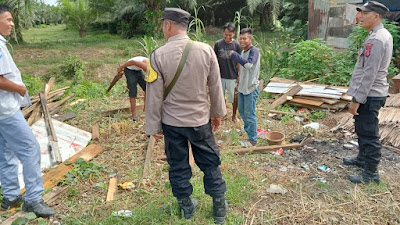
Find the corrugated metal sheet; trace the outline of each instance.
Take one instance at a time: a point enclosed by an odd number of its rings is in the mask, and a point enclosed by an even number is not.
[[[326,40],[326,36],[329,19],[330,0],[309,0],[309,11],[308,18],[309,22],[308,31],[308,39],[312,39],[319,38]]]

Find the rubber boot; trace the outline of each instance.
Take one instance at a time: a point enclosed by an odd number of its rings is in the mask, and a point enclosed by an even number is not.
[[[357,156],[358,157],[350,158],[343,158],[343,164],[349,166],[356,166],[362,168],[365,166],[365,161],[361,158]]]
[[[377,165],[366,165],[362,173],[357,175],[351,175],[349,176],[349,180],[354,183],[368,183],[373,181],[374,182],[378,184],[379,184],[380,180],[379,174],[377,169]]]
[[[222,224],[225,222],[226,216],[229,210],[229,207],[227,202],[225,199],[224,195],[220,195],[222,196],[214,196],[213,199],[213,209],[214,223],[217,224]]]
[[[184,214],[184,218],[186,219],[190,219],[193,215],[196,210],[197,210],[198,206],[198,201],[196,198],[192,198],[186,197],[187,198],[178,199],[178,203],[181,209],[183,210]]]

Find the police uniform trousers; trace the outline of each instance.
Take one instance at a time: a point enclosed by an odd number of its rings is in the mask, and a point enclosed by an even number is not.
[[[203,181],[206,195],[214,196],[224,194],[226,191],[226,185],[221,173],[219,166],[221,164],[219,154],[219,149],[215,142],[211,127],[211,122],[198,127],[176,127],[164,124],[162,124],[162,127],[165,140],[165,153],[170,167],[169,170],[169,177],[173,195],[179,199],[189,197],[193,191],[193,187],[189,181],[192,176],[192,171],[189,162],[189,149],[188,142],[192,143],[191,144],[194,160],[197,165],[204,173]]]
[[[359,151],[358,158],[365,160],[367,165],[378,165],[380,161],[381,157],[381,150],[382,146],[380,142],[379,129],[379,121],[378,119],[379,109],[384,106],[387,97],[367,97],[367,100],[365,104],[360,104],[360,105],[357,111],[360,114],[354,116],[355,122],[355,130],[358,137]]]

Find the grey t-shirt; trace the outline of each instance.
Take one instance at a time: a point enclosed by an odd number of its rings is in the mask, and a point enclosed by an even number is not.
[[[237,63],[230,59],[229,58],[229,52],[232,50],[240,54],[242,50],[238,42],[234,39],[232,43],[226,43],[224,39],[220,39],[220,40],[216,42],[214,46],[214,50],[217,56],[218,61],[221,75],[221,78],[228,79],[237,79],[238,75]]]

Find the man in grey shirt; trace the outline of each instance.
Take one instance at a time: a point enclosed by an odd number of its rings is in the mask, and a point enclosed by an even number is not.
[[[355,123],[355,130],[358,136],[359,152],[357,156],[353,158],[344,158],[342,162],[346,165],[353,165],[365,168],[360,175],[350,175],[349,180],[354,183],[367,183],[373,181],[379,184],[379,176],[377,168],[381,158],[381,150],[382,146],[380,142],[378,114],[380,108],[384,106],[389,86],[386,78],[391,60],[393,48],[393,40],[391,35],[383,26],[381,20],[383,16],[389,9],[382,4],[375,1],[371,1],[356,9],[361,12],[360,22],[362,27],[366,29],[370,32],[368,37],[364,41],[363,47],[359,52],[359,57],[354,69],[347,94],[352,97],[352,101],[349,107],[349,112],[354,115]]]
[[[190,14],[182,9],[172,8],[165,8],[163,15],[163,30],[164,36],[167,40],[166,44],[152,52],[146,78],[147,83],[146,94],[146,134],[158,137],[163,133],[165,142],[165,151],[169,166],[169,177],[173,194],[177,199],[179,205],[184,212],[185,219],[190,219],[198,207],[198,200],[190,197],[193,191],[190,181],[192,173],[189,163],[189,151],[188,146],[190,141],[195,162],[204,173],[203,181],[205,192],[213,198],[213,212],[215,224],[223,224],[228,211],[228,204],[225,199],[226,185],[219,168],[220,162],[219,151],[212,132],[220,127],[221,119],[226,113],[226,109],[223,96],[217,59],[211,46],[198,42],[191,42],[187,34],[187,30]],[[180,75],[175,84],[167,96],[163,96],[174,77],[187,44],[192,45]]]

